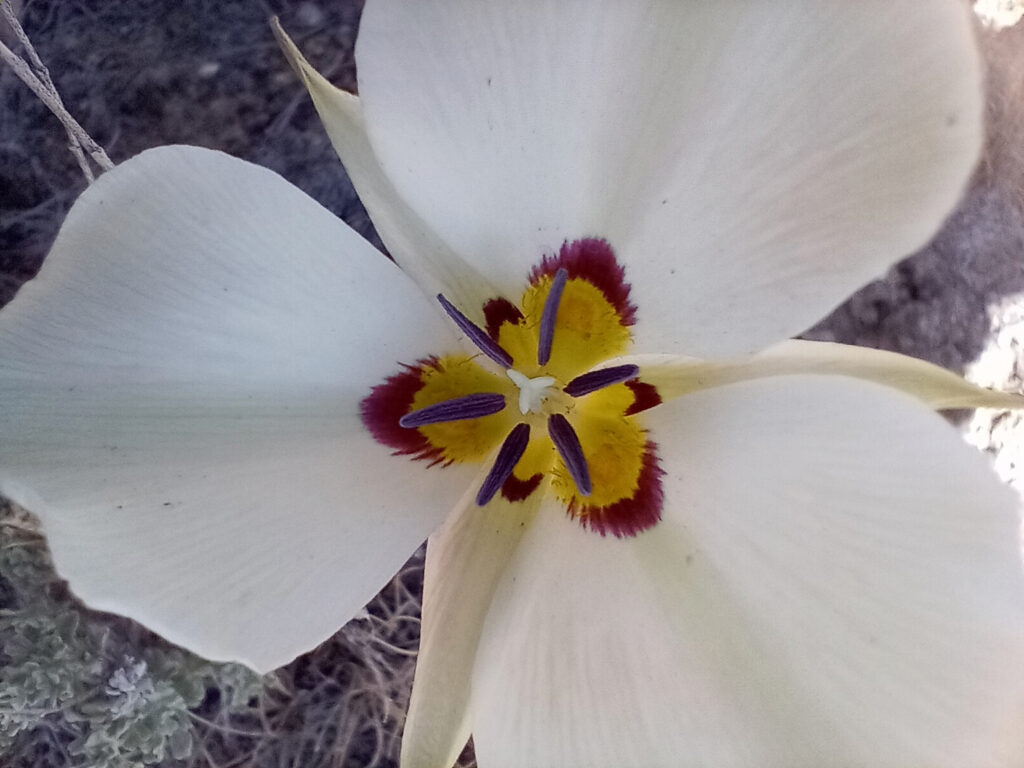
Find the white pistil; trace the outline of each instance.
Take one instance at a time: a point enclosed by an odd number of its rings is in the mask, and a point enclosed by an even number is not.
[[[507,376],[519,387],[519,408],[523,416],[530,412],[537,413],[542,413],[542,403],[547,394],[548,388],[556,382],[555,377],[545,376],[530,378],[514,369],[510,368],[506,370]]]

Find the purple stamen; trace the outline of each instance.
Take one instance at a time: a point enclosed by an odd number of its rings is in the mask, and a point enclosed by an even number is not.
[[[538,364],[543,366],[549,362],[551,352],[556,319],[559,305],[568,276],[567,270],[563,267],[558,269],[554,277],[542,311],[539,335],[538,352]]]
[[[399,419],[399,426],[407,428],[412,428],[439,423],[472,419],[499,413],[505,406],[505,397],[497,393],[478,393],[439,402],[410,412]]]
[[[494,464],[489,472],[477,494],[476,500],[477,506],[483,506],[488,503],[511,475],[515,466],[525,451],[529,442],[530,429],[527,423],[519,423],[508,435],[500,448]]]
[[[506,369],[511,368],[513,364],[513,358],[485,332],[471,321],[446,299],[442,294],[438,294],[437,298],[446,312],[456,324],[483,353],[492,360]]]
[[[605,368],[583,374],[570,381],[563,391],[573,397],[579,397],[612,385],[620,383],[636,378],[639,373],[639,368],[635,365],[628,364]]]
[[[589,496],[592,490],[591,481],[587,464],[578,437],[567,419],[562,414],[552,414],[548,420],[548,432],[556,448],[576,486],[577,490],[581,496]]]

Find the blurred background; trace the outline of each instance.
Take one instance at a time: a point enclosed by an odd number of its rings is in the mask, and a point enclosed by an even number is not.
[[[417,647],[422,553],[417,554],[367,610],[323,646],[264,679],[235,666],[207,663],[173,647],[128,620],[87,611],[76,603],[53,573],[32,517],[0,501],[0,767],[83,768],[293,766],[301,768],[395,766]],[[184,143],[218,149],[273,169],[314,197],[379,246],[376,235],[322,129],[308,98],[275,45],[267,20],[276,14],[312,63],[334,83],[355,90],[354,42],[363,2],[357,0],[24,0],[16,4],[22,25],[50,72],[67,108],[116,163],[157,144]],[[982,4],[991,25],[979,30],[987,63],[989,132],[985,155],[962,203],[930,245],[896,265],[805,334],[809,338],[867,345],[921,357],[998,388],[1021,391],[1021,344],[1024,337],[1024,31],[1017,2],[992,0]],[[9,68],[0,64],[0,306],[36,273],[69,207],[87,184],[59,123]],[[1024,464],[1021,417],[1003,412],[954,415],[967,439],[992,454],[1003,477],[1019,487]],[[15,35],[0,22],[0,41],[24,56]],[[461,764],[473,765],[469,749]]]

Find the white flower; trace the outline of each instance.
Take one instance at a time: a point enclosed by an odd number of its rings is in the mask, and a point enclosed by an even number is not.
[[[288,48],[397,267],[303,194],[270,172],[211,151],[175,146],[149,151],[102,176],[75,204],[41,273],[0,315],[0,491],[41,515],[59,569],[86,602],[133,617],[195,652],[268,670],[315,645],[355,614],[429,533],[421,654],[402,752],[406,768],[450,765],[472,731],[481,766],[1015,766],[1024,762],[1024,608],[1013,496],[931,409],[1005,402],[931,366],[885,353],[781,340],[800,332],[861,284],[927,240],[953,206],[978,155],[981,81],[966,6],[953,0],[923,2],[483,2],[369,2],[358,47],[361,100],[333,89]],[[626,379],[582,395],[588,369],[619,368]],[[436,425],[427,405],[483,393],[442,407],[481,417]],[[547,296],[564,279],[561,301]]]

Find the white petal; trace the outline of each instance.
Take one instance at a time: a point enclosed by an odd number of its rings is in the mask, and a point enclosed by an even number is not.
[[[843,379],[790,377],[744,383],[698,393],[667,404],[649,426],[664,458],[666,508],[663,522],[634,539],[601,539],[552,509],[540,510],[496,593],[479,648],[474,676],[474,739],[481,766],[736,766],[991,767],[1024,765],[1024,599],[1013,498],[994,480],[983,457],[963,445],[948,426],[912,399],[868,383]]]
[[[478,314],[486,301],[499,295],[476,270],[453,252],[397,194],[391,182],[383,172],[366,136],[364,121],[359,98],[332,85],[309,64],[275,18],[272,25],[280,45],[310,94],[333,145],[384,243],[395,260],[423,289],[432,298],[441,292],[476,321],[483,321]]]
[[[518,290],[528,267],[567,239],[604,235],[625,263],[639,310],[636,338],[642,349],[707,357],[746,354],[805,329],[860,285],[927,241],[953,206],[978,155],[981,132],[980,73],[967,5],[953,0],[908,3],[801,0],[767,3],[650,0],[646,2],[538,0],[529,3],[396,0],[367,6],[356,51],[369,140],[398,192],[449,244],[507,291]]]
[[[59,570],[86,603],[137,619],[169,639],[213,659],[238,659],[261,671],[274,668],[326,638],[363,605],[441,521],[470,479],[464,469],[428,470],[373,442],[359,420],[359,401],[400,366],[455,342],[446,324],[398,268],[307,196],[267,170],[206,149],[171,147],[146,152],[102,176],[76,203],[38,277],[0,312],[0,491],[40,515]]]
[[[508,502],[499,494],[483,508],[475,505],[478,482],[469,489],[458,509],[448,519],[443,527],[428,540],[422,612],[421,637],[414,684],[402,740],[401,768],[447,768],[454,763],[469,738],[470,679],[477,645],[496,584],[536,512],[542,493],[540,489],[523,502]]]
[[[908,393],[936,410],[962,408],[1024,408],[1024,397],[1017,393],[995,391],[976,385],[948,370],[919,359],[888,351],[843,344],[797,340],[787,340],[748,358],[726,361],[704,361],[665,355],[624,356],[602,363],[601,367],[629,363],[639,365],[641,380],[656,387],[661,400],[668,400],[697,391],[755,379],[795,374],[840,375],[874,382]]]

